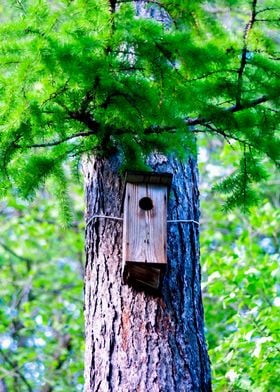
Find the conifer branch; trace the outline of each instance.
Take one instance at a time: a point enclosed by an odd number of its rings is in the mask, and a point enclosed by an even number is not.
[[[61,144],[72,139],[79,137],[85,137],[96,134],[96,131],[94,130],[90,130],[88,131],[82,131],[72,135],[59,140],[47,143],[37,144],[29,145],[28,148],[40,148],[56,146]]]
[[[40,148],[51,147],[59,145],[73,139],[80,137],[86,137],[97,134],[99,128],[99,124],[88,115],[90,114],[77,112],[70,115],[72,119],[75,119],[85,124],[87,126],[96,128],[88,131],[82,131],[59,140],[46,143],[34,144],[28,146],[28,148]],[[241,105],[233,105],[225,109],[224,108],[224,112],[234,113],[243,110],[252,108],[260,104],[268,101],[270,99],[266,96],[262,96],[258,98],[247,102]],[[185,124],[189,126],[201,125],[205,125],[211,123],[211,118],[197,117],[195,118],[189,118],[185,120]],[[158,133],[165,132],[173,132],[176,127],[167,126],[169,127],[151,127],[144,130],[144,134]],[[131,98],[124,94],[115,94],[121,96],[129,102],[137,111],[139,110],[136,106],[131,100]],[[228,135],[222,135],[225,137],[231,137]],[[110,95],[109,100],[113,97]]]
[[[145,135],[152,134],[159,134],[163,132],[167,132],[174,133],[176,132],[176,126],[167,126],[163,127],[159,126],[152,126],[150,127],[145,129],[144,132]]]
[[[221,70],[210,71],[204,74],[192,79],[185,79],[188,83],[199,80],[204,79],[210,76],[221,73],[235,73],[239,72],[235,69],[219,69]]]
[[[242,139],[234,135],[230,134],[223,130],[215,127],[210,124],[205,124],[206,131],[202,130],[195,130],[192,132],[197,133],[206,133],[208,132],[207,130],[212,133],[213,133],[217,134],[221,136],[230,144],[231,144],[230,140],[233,140],[238,142],[243,145],[248,145],[246,146],[254,148],[256,147],[247,141],[248,140]]]
[[[269,97],[268,97],[264,95],[258,98],[244,103],[239,105],[234,105],[224,110],[227,112],[231,112],[232,113],[255,107],[258,105],[266,102],[269,101]]]
[[[228,144],[232,146],[231,141],[232,140],[237,141],[242,144],[244,143],[248,143],[246,141],[239,138],[235,136],[228,134],[223,130],[212,126],[209,124],[205,124],[205,127],[210,130],[209,131],[217,134],[222,136],[227,142]],[[196,129],[195,133],[202,132],[204,131],[197,131]]]
[[[19,8],[23,11],[24,14],[26,14],[26,10],[24,5],[22,1],[20,0],[16,0],[16,4],[17,3]]]
[[[240,106],[241,104],[242,87],[243,83],[243,76],[247,62],[247,42],[249,34],[255,22],[256,16],[256,12],[257,0],[253,0],[252,3],[252,10],[250,19],[248,23],[246,24],[243,36],[243,46],[241,56],[240,66],[238,72],[237,88],[236,101],[236,106]]]
[[[255,22],[280,22],[280,18],[276,18],[278,19],[255,19]]]
[[[264,12],[271,11],[275,11],[280,10],[280,7],[266,7],[268,8],[261,9],[257,11],[256,12],[255,14],[257,15]]]
[[[49,98],[46,99],[42,104],[42,106],[46,104],[48,102],[56,98],[60,95],[67,91],[68,86],[69,82],[69,79],[68,79],[63,86],[62,86],[56,91],[51,94],[50,94]]]
[[[264,95],[258,98],[244,103],[239,105],[236,104],[224,109],[224,112],[228,112],[233,113],[241,111],[247,109],[253,108],[257,106],[270,100],[270,98]],[[197,118],[187,118],[185,121],[186,125],[190,126],[201,125],[211,122],[211,118],[199,117],[195,117]]]
[[[99,129],[100,128],[100,124],[95,120],[94,120],[89,112],[85,110],[81,110],[83,111],[73,112],[68,112],[69,115],[71,119],[76,120],[82,123],[88,127],[91,131],[96,133]]]

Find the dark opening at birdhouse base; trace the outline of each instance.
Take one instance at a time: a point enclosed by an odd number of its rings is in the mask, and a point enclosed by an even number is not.
[[[160,288],[165,269],[165,266],[160,266],[157,264],[145,263],[133,262],[127,261],[124,270],[123,275],[124,283],[125,283],[136,288],[142,289],[144,288],[153,291],[158,291]]]

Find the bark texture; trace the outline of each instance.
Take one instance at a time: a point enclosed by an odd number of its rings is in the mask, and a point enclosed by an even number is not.
[[[142,392],[211,391],[209,360],[203,332],[203,313],[200,284],[199,245],[199,227],[192,223],[168,223],[168,265],[160,297],[152,296],[142,292],[138,292],[122,283],[121,273],[122,257],[122,222],[99,218],[94,220],[87,226],[86,238],[85,309],[86,327],[85,380],[85,391]],[[85,166],[85,181],[87,201],[87,219],[96,214],[120,216],[123,182],[118,173],[119,162],[116,158],[89,160]],[[186,166],[174,159],[167,161],[166,157],[155,156],[149,160],[153,170],[173,172],[173,182],[169,202],[168,219],[199,219],[198,184],[196,161],[190,160]]]

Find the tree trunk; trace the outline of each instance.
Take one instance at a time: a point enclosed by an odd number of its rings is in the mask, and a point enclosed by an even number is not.
[[[122,259],[122,222],[97,217],[91,221],[86,230],[85,312],[86,349],[85,358],[85,391],[143,392],[164,391],[168,392],[191,391],[211,391],[210,369],[203,329],[203,313],[200,284],[199,245],[199,227],[194,223],[168,223],[168,265],[163,284],[161,296],[153,296],[137,291],[122,283],[121,271]],[[84,165],[87,206],[87,219],[96,214],[101,214],[119,217],[124,183],[118,173],[119,163],[116,157],[107,160],[98,158],[89,161]],[[168,161],[164,156],[153,156],[150,160],[150,164],[154,171],[164,171],[173,173],[173,181],[168,210],[168,219],[199,219],[198,180],[196,161],[190,159],[186,166],[174,159]]]

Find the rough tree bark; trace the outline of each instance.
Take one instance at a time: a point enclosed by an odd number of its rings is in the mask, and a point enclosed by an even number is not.
[[[85,392],[100,391],[128,392],[161,391],[171,392],[188,391],[211,391],[210,369],[203,329],[203,313],[200,284],[199,245],[199,227],[193,223],[169,223],[168,228],[168,266],[163,283],[162,295],[158,297],[135,291],[122,283],[121,275],[122,243],[122,222],[99,218],[91,221],[86,230],[85,314],[86,324],[85,383]],[[121,199],[123,190],[123,181],[118,173],[119,162],[115,157],[110,159],[96,158],[88,161],[85,166],[85,180],[87,203],[86,219],[95,214],[120,216]],[[153,156],[150,161],[153,171],[165,171],[173,173],[173,182],[169,202],[168,219],[199,219],[198,180],[196,161],[190,159],[186,165],[174,159],[168,160],[162,156]]]

